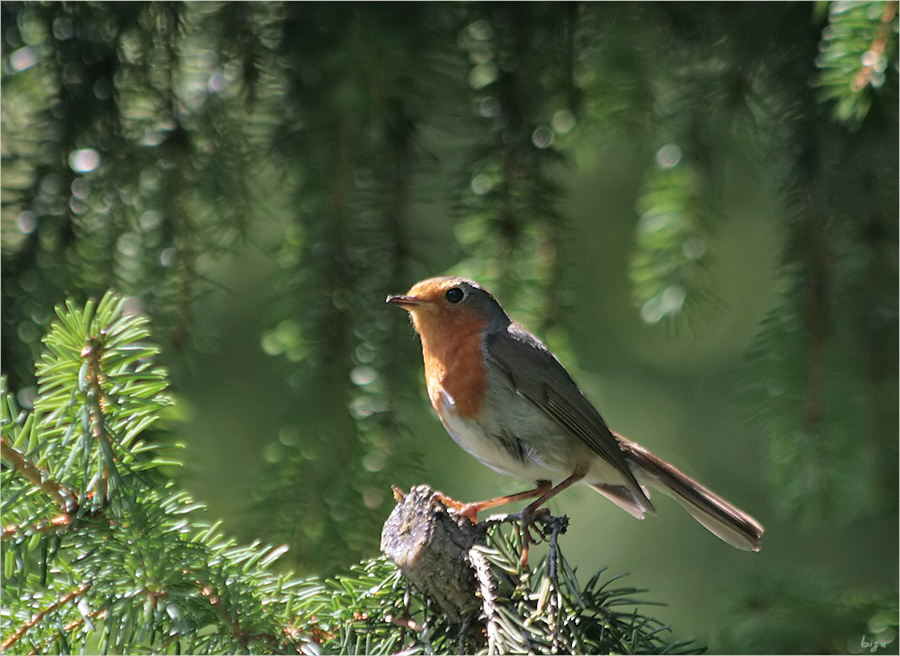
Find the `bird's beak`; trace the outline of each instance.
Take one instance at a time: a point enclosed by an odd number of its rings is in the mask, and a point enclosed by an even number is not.
[[[386,300],[387,303],[398,305],[406,309],[408,309],[422,304],[422,301],[416,297],[404,295],[395,295],[393,296],[388,296]]]

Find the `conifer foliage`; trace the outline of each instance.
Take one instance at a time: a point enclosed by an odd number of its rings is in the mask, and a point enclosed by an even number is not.
[[[282,559],[310,574],[335,574],[376,552],[380,525],[391,509],[390,485],[416,484],[421,453],[404,418],[423,406],[415,343],[403,317],[386,312],[382,299],[444,269],[476,278],[497,293],[507,308],[577,367],[576,333],[565,319],[599,279],[569,264],[583,247],[572,234],[623,235],[624,309],[642,335],[747,320],[722,296],[720,235],[737,221],[725,211],[737,174],[772,197],[763,213],[776,236],[777,295],[734,376],[760,440],[759,486],[773,519],[816,535],[864,526],[881,536],[897,515],[897,265],[898,2],[760,3],[568,3],[2,2],[2,275],[4,643],[10,651],[354,651],[498,649],[665,650],[653,621],[614,613],[620,594],[594,581],[580,587],[560,561],[554,580],[549,563],[527,580],[498,578],[499,614],[485,644],[442,622],[385,561],[369,561],[339,578],[301,582],[274,569]],[[290,399],[253,432],[266,464],[229,519],[240,540],[289,545],[289,550],[230,542],[223,528],[200,525],[198,504],[174,484],[178,408],[167,396],[165,364],[177,399],[199,353],[216,350],[223,325],[206,313],[222,286],[214,262],[263,248],[270,267],[250,339],[284,375],[264,383]],[[896,631],[895,594],[886,597],[877,581],[818,596],[806,623],[839,652],[868,624],[872,640]],[[750,628],[731,633],[733,650],[809,651],[780,631],[784,607],[806,607],[782,573],[759,571],[734,603]],[[587,212],[588,232],[572,232],[573,188],[594,179],[610,144],[628,143],[636,162],[630,201],[612,211],[601,201]],[[593,618],[578,625],[545,623],[550,607]],[[516,549],[494,529],[497,554]],[[491,552],[491,571],[516,569]],[[815,561],[804,555],[784,568],[801,570]],[[860,611],[853,603],[861,594],[875,600]]]
[[[38,365],[39,394],[33,412],[20,411],[3,385],[2,409],[4,604],[2,645],[6,653],[397,653],[451,653],[487,649],[488,653],[561,652],[597,653],[617,649],[638,653],[686,648],[665,638],[665,627],[631,609],[635,591],[600,583],[600,572],[581,590],[572,572],[556,551],[529,576],[523,576],[517,539],[493,529],[490,544],[479,548],[478,573],[485,610],[474,610],[462,624],[445,619],[405,583],[397,568],[384,559],[367,562],[334,579],[300,581],[271,567],[288,547],[240,546],[197,518],[198,505],[164,473],[174,462],[152,434],[167,405],[165,371],[155,365],[145,318],[125,312],[125,300],[109,292],[98,302],[58,309],[58,318],[44,341],[47,350]]]

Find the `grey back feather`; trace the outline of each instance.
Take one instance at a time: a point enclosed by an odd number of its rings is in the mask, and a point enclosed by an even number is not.
[[[570,434],[579,439],[613,466],[622,476],[625,486],[638,501],[647,503],[645,510],[652,511],[652,507],[628,464],[615,436],[594,407],[584,396],[563,366],[542,342],[518,323],[512,322],[501,329],[486,335],[487,364],[506,381],[516,392],[542,411]]]

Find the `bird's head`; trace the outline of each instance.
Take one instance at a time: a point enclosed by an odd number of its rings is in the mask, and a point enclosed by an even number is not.
[[[388,296],[387,302],[401,307],[409,312],[416,330],[424,340],[430,341],[443,338],[459,332],[481,331],[490,326],[505,326],[511,320],[494,297],[474,281],[454,276],[447,276],[428,279],[418,282],[404,295]]]

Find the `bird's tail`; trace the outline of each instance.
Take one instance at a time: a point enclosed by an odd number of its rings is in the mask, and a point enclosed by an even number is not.
[[[761,536],[765,530],[755,519],[682,472],[672,465],[630,440],[617,436],[625,456],[636,468],[635,474],[640,482],[651,486],[676,500],[700,523],[719,538],[738,549],[756,551],[760,550]]]

